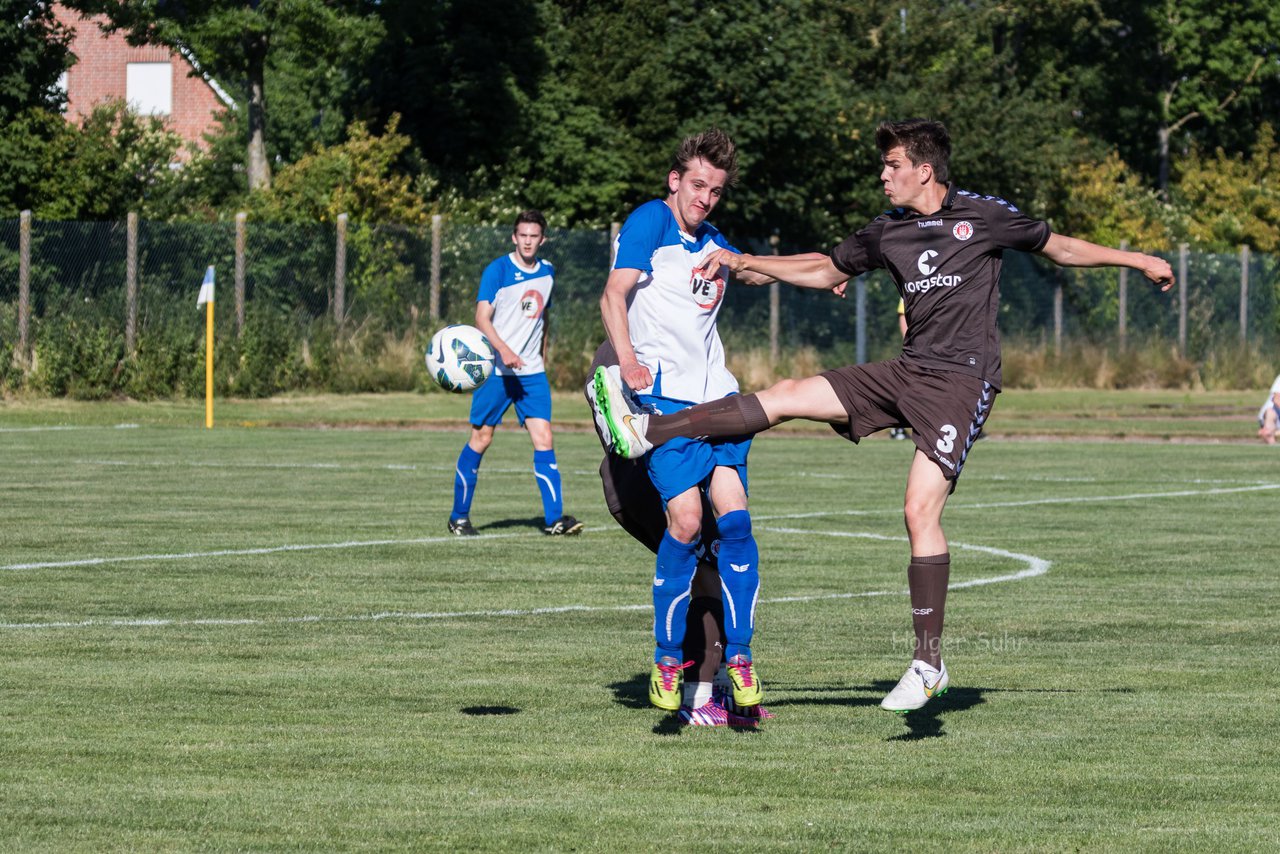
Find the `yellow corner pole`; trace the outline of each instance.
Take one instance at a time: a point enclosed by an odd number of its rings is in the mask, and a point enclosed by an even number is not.
[[[206,407],[205,426],[210,430],[213,426],[213,389],[214,325],[214,299],[209,299],[206,305],[206,370],[205,375]]]

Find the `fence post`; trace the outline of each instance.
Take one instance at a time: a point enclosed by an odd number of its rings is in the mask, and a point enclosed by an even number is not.
[[[1118,313],[1117,317],[1119,349],[1123,352],[1127,347],[1127,290],[1128,268],[1121,266],[1119,270],[1118,293],[1117,297],[1118,303]],[[1129,247],[1128,240],[1121,240],[1119,248],[1123,251],[1127,251]]]
[[[862,364],[867,361],[866,318],[866,275],[856,276],[855,283],[855,350],[856,364]]]
[[[138,216],[136,212],[129,211],[126,220],[126,259],[125,306],[126,310],[125,327],[125,358],[132,358],[135,352],[137,316],[138,312],[137,276],[138,246]]]
[[[333,307],[335,324],[340,328],[343,324],[345,319],[345,288],[346,266],[347,228],[348,216],[345,212],[337,216],[336,231],[334,299]]]
[[[1055,284],[1053,298],[1054,353],[1059,356],[1062,351],[1063,317],[1063,289],[1061,272],[1054,277]]]
[[[19,256],[19,291],[18,314],[18,346],[15,356],[25,373],[31,367],[29,332],[30,310],[30,278],[31,210],[20,211]]]
[[[431,247],[430,268],[429,301],[428,313],[432,321],[438,321],[440,317],[442,230],[443,215],[436,214],[431,217]]]
[[[237,338],[242,335],[245,319],[245,288],[246,234],[247,212],[237,212],[235,219],[235,251],[234,268],[235,308],[236,328]]]
[[[1242,344],[1247,342],[1248,328],[1248,296],[1249,274],[1249,263],[1250,251],[1248,245],[1241,244],[1240,249],[1240,262],[1241,268],[1240,283],[1239,330],[1240,340]]]
[[[1179,265],[1178,269],[1179,291],[1178,344],[1180,355],[1185,358],[1187,354],[1187,286],[1188,244],[1182,242],[1179,246]]]
[[[771,364],[776,365],[779,359],[780,305],[780,283],[776,280],[769,284],[769,335],[770,357]],[[774,256],[779,255],[780,235],[774,234],[768,239]]]

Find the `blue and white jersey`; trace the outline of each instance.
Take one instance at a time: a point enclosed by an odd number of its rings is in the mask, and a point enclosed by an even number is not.
[[[488,302],[494,305],[493,325],[502,340],[524,360],[523,368],[513,369],[503,365],[500,359],[496,360],[495,372],[504,375],[529,375],[544,371],[542,352],[544,329],[544,314],[550,299],[554,281],[554,267],[548,262],[538,258],[532,268],[522,267],[513,252],[490,263],[482,273],[477,302]]]
[[[694,268],[719,247],[736,251],[713,225],[704,222],[693,236],[682,231],[666,202],[655,199],[638,207],[625,222],[616,238],[613,269],[637,269],[642,273],[628,300],[628,321],[631,340],[638,360],[654,375],[654,387],[640,392],[696,404],[723,397],[739,390],[737,380],[726,368],[723,346],[715,324],[724,294],[724,279],[708,280],[694,273]]]

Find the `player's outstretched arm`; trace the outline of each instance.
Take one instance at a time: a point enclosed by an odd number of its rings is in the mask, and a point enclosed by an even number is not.
[[[846,281],[848,277],[837,269],[828,256],[818,253],[807,253],[800,255],[782,256],[739,254],[726,249],[720,249],[706,257],[699,269],[704,272],[713,270],[721,266],[726,266],[732,274],[748,284],[763,284],[777,279],[799,287],[829,290]]]
[[[1122,250],[1106,247],[1080,239],[1053,233],[1040,253],[1060,266],[1079,267],[1122,266],[1136,269],[1152,282],[1160,286],[1162,291],[1169,291],[1175,281],[1171,266],[1163,259],[1139,252]]]

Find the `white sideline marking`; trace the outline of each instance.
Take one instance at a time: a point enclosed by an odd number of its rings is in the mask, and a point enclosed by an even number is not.
[[[317,622],[344,622],[392,619],[453,619],[480,616],[525,616],[550,613],[619,611],[635,610],[649,606],[562,606],[554,608],[524,610],[433,613],[395,613],[340,617],[302,617],[271,620],[239,619],[211,620],[94,620],[74,622],[16,624],[0,623],[0,629],[27,629],[98,626],[260,625]],[[387,545],[420,544],[454,541],[458,538],[444,536],[403,540],[352,541],[342,543],[299,545],[240,550],[228,550],[194,553],[133,556],[0,566],[0,571],[69,567],[152,560],[175,560],[225,556],[254,555],[293,551],[337,549]],[[1058,504],[1117,501],[1230,494],[1280,489],[1280,484],[1272,483],[1246,487],[1131,494],[1116,496],[1069,497],[953,506],[970,509],[1000,508]],[[1051,564],[1043,559],[983,546],[953,543],[953,548],[980,551],[1027,562],[1028,568],[1015,573],[951,584],[949,590],[1024,579],[1046,574]],[[807,597],[785,597],[765,600],[776,603],[893,595],[899,595],[904,591],[867,591]],[[871,515],[885,512],[900,513],[900,508],[889,511],[838,511],[803,514],[785,514],[755,517],[758,521],[841,516]],[[821,535],[899,541],[907,538],[867,533],[805,531],[798,529],[764,528],[775,533],[801,533],[808,536]],[[482,535],[473,541],[523,535],[513,534]]]
[[[14,427],[8,428],[0,428],[0,433],[47,432],[56,432],[86,430],[100,430],[139,429],[139,424],[123,423],[112,426],[93,426],[89,425],[73,426],[68,425],[54,426],[42,426],[19,428]]]
[[[380,470],[446,472],[454,471],[454,467],[441,465],[390,464],[291,463],[172,461],[89,459],[75,459],[70,462],[79,465],[88,465],[108,467],[139,467],[172,469],[182,467],[220,469],[267,469],[354,470]],[[485,467],[485,474],[529,474],[533,471],[532,466],[525,468]],[[37,463],[52,466],[62,465],[61,461],[29,460],[28,464]],[[576,475],[596,475],[596,470],[582,470],[571,472]]]
[[[322,544],[306,544],[231,550],[220,550],[200,552],[153,554],[100,558],[90,558],[66,561],[0,565],[0,571],[12,571],[63,568],[146,561],[168,561],[215,557],[260,555],[287,552],[344,549],[392,545],[410,545],[465,541],[455,535],[421,538],[356,541]],[[474,542],[484,539],[495,539],[522,536],[516,533],[504,534],[490,534],[464,540]]]
[[[652,604],[640,605],[593,606],[572,605],[526,609],[510,609],[452,612],[384,612],[363,615],[290,617],[271,619],[241,618],[219,618],[180,620],[158,618],[144,619],[93,619],[78,621],[35,623],[0,623],[0,630],[109,627],[249,626],[406,620],[411,621],[446,619],[537,616],[550,614],[619,612],[651,609]],[[1027,563],[1027,568],[1017,572],[951,584],[949,590],[1026,579],[1046,574],[1052,564],[1048,560],[994,548],[953,542],[951,548],[982,552]],[[94,560],[99,562],[152,559],[176,559],[213,556],[259,554],[272,552],[327,548],[345,548],[373,545],[454,541],[456,537],[437,537],[412,540],[373,541],[311,546],[290,546],[274,548]],[[768,598],[764,603],[790,603],[900,595],[907,595],[907,590],[877,590],[859,592]],[[906,537],[857,532],[820,532],[787,528],[764,528],[768,533],[816,535],[906,542]],[[519,534],[489,535],[489,538],[519,536]],[[85,565],[82,561],[70,565]]]
[[[1163,492],[1136,493],[1112,496],[1059,497],[1018,501],[975,503],[949,503],[946,509],[983,509],[1025,507],[1043,505],[1110,502],[1233,494],[1245,492],[1254,492],[1280,489],[1280,483],[1264,483],[1255,485],[1230,488],[1221,488],[1202,490],[1183,490]],[[753,515],[757,520],[772,520],[881,515],[886,513],[901,514],[901,508],[881,510],[831,510],[797,514]]]

